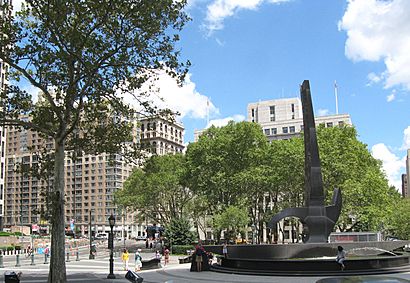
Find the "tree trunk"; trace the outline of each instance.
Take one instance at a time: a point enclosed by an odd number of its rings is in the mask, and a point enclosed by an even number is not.
[[[66,281],[65,249],[65,233],[64,200],[65,179],[64,178],[64,156],[65,158],[64,149],[65,149],[64,140],[56,139],[55,142],[55,163],[54,182],[51,194],[52,201],[51,206],[51,222],[52,226],[51,239],[51,256],[48,283],[65,283]]]

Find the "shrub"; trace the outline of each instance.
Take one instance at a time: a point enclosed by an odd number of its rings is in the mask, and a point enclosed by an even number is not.
[[[172,245],[172,253],[175,254],[181,254],[185,255],[187,254],[187,250],[194,250],[195,248],[194,246],[190,245]]]

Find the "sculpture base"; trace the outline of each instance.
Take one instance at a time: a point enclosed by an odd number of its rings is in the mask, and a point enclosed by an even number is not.
[[[410,254],[403,252],[392,253],[392,251],[409,243],[406,241],[387,241],[385,242],[359,242],[308,244],[246,245],[238,245],[228,246],[228,258],[220,258],[220,265],[213,265],[211,269],[212,271],[242,274],[289,276],[326,276],[338,274],[358,275],[379,274],[383,274],[401,272],[410,270]],[[342,245],[347,252],[347,259],[345,263],[346,268],[343,272],[335,260],[337,252],[337,245]],[[222,246],[206,246],[205,250],[218,254],[222,253]],[[357,250],[357,254],[352,252]]]

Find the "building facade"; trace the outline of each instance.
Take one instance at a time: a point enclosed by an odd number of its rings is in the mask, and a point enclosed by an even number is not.
[[[113,193],[122,188],[122,184],[131,173],[133,166],[124,161],[120,155],[84,155],[80,153],[66,152],[65,169],[66,202],[65,213],[67,230],[73,222],[78,234],[87,235],[91,224],[93,233],[102,232],[108,232],[109,228],[107,220],[111,214],[115,215],[119,214],[113,202]],[[43,148],[52,151],[54,141],[41,139],[36,132],[9,128],[7,137],[6,176],[6,189],[5,200],[7,204],[5,208],[5,226],[28,226],[37,224],[41,230],[47,230],[47,193],[53,184],[52,172],[41,177],[23,174],[20,169],[25,166],[32,168],[39,164],[39,156],[34,151]],[[122,231],[123,227],[116,227]]]
[[[407,198],[409,197],[408,190],[408,181],[407,174],[403,174],[401,175],[402,181],[402,196],[403,198]]]
[[[140,119],[141,139],[140,137],[141,144],[143,144],[147,150],[153,154],[161,155],[178,153],[182,153],[185,147],[184,144],[184,126],[180,123],[175,121],[175,118],[168,119],[161,117],[149,117]]]
[[[250,122],[254,122],[260,124],[264,133],[267,137],[269,141],[280,139],[289,139],[300,134],[303,130],[303,117],[301,100],[298,98],[287,98],[285,99],[280,99],[256,102],[248,104],[247,111],[247,120]],[[338,115],[317,116],[315,119],[316,125],[323,125],[326,127],[330,127],[348,125],[352,125],[350,115],[346,114],[336,114]]]

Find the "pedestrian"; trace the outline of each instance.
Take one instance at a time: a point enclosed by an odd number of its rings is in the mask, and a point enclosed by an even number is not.
[[[196,247],[195,252],[195,260],[197,268],[197,272],[201,272],[202,270],[203,255],[205,252],[200,241]]]
[[[47,257],[51,256],[50,255],[50,250],[48,246],[47,244],[44,250],[44,253],[46,256]]]
[[[135,254],[135,271],[140,271],[142,267],[142,257],[140,253],[141,252],[141,248],[140,250],[139,248]]]
[[[346,257],[346,253],[343,248],[342,246],[339,246],[337,247],[338,251],[336,259],[337,263],[340,265],[341,269],[342,270],[346,269],[345,268],[344,262]]]
[[[124,265],[124,270],[126,271],[128,270],[129,254],[127,249],[124,249],[121,257]]]
[[[168,248],[165,248],[164,253],[164,265],[166,266],[169,262],[169,256],[170,252]]]
[[[162,257],[158,249],[155,254],[155,258],[161,260],[161,256]]]
[[[222,251],[224,258],[227,258],[228,253],[226,241],[223,245]]]

